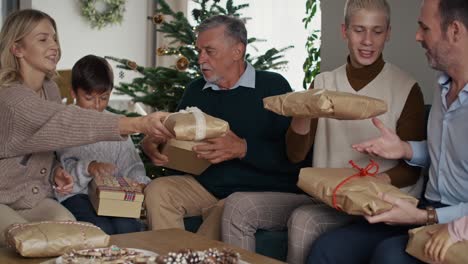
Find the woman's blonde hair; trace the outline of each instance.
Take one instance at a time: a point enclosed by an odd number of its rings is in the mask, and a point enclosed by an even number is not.
[[[22,80],[19,63],[16,57],[12,52],[12,48],[14,44],[19,42],[39,24],[42,20],[47,19],[52,25],[58,35],[55,20],[47,14],[38,10],[30,9],[26,9],[13,12],[13,13],[8,16],[3,25],[0,34],[0,88],[8,86],[15,82]],[[61,53],[57,35],[56,39],[58,47],[58,59],[60,59]],[[57,74],[54,72],[47,74],[47,78],[52,78]]]
[[[362,9],[383,11],[385,14],[387,18],[387,27],[391,26],[390,25],[390,14],[391,12],[390,7],[387,1],[385,0],[347,0],[345,4],[344,11],[344,18],[345,26],[348,27],[350,22],[351,17],[355,12],[360,10]]]

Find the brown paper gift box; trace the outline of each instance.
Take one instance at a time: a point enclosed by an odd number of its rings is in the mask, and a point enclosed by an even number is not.
[[[178,112],[170,114],[164,121],[164,124],[168,130],[174,134],[176,139],[190,141],[196,141],[223,136],[229,131],[229,124],[223,120],[204,113],[196,107],[189,107],[185,110],[181,110]]]
[[[141,187],[135,182],[125,177],[121,177],[107,176],[109,177],[95,178],[91,181],[88,192],[90,200],[98,215],[103,216],[127,217],[130,218],[140,218],[142,205],[144,198]]]
[[[392,205],[382,200],[378,196],[379,192],[384,193],[407,200],[416,205],[419,200],[402,192],[397,188],[389,184],[387,184],[371,176],[363,177],[352,179],[340,187],[336,194],[338,207],[345,212],[352,215],[375,215],[391,209]],[[333,207],[332,197],[335,187],[348,177],[357,173],[357,169],[349,168],[303,168],[300,172],[298,183],[297,185],[308,194],[319,199],[323,202]]]
[[[196,153],[192,149],[195,145],[202,144],[202,142],[190,141],[186,141],[171,139],[165,144],[161,148],[161,153],[168,157],[169,161],[164,167],[180,171],[194,175],[199,175],[208,168],[212,164],[207,160],[198,158]]]
[[[431,225],[412,229],[408,231],[409,236],[409,240],[406,248],[406,252],[422,261],[430,263],[430,259],[424,254],[424,247],[426,243],[430,238],[428,231],[434,230],[441,225]],[[461,241],[452,245],[448,250],[445,256],[445,258],[442,264],[464,264],[468,263],[468,241]]]
[[[377,116],[386,112],[387,108],[386,103],[382,100],[370,97],[349,93],[318,89],[306,90],[308,91],[293,92],[281,95],[267,97],[263,99],[265,108],[278,114],[286,116],[320,118],[318,117],[345,120],[354,120],[365,119]]]
[[[90,223],[69,221],[46,221],[41,222],[18,224],[14,224],[8,227],[5,231],[5,237],[8,247],[14,248],[21,255],[25,257],[52,257],[61,255],[72,250],[79,250],[88,248],[103,247],[108,246],[110,237],[106,234],[98,227]]]

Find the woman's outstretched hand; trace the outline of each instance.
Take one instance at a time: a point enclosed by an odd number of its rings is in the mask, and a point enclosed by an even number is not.
[[[139,117],[124,117],[120,118],[119,123],[119,130],[121,135],[127,135],[137,133],[142,133],[146,135],[150,136],[154,138],[160,138],[164,139],[173,138],[174,136],[163,124],[163,120],[170,114],[166,112],[161,112],[157,111],[159,112],[154,112],[145,116]]]

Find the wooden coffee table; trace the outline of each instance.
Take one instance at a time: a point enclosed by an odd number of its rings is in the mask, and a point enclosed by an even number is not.
[[[204,250],[210,248],[232,248],[241,254],[241,259],[250,263],[275,264],[284,263],[274,259],[257,254],[238,248],[226,244],[219,241],[212,240],[180,229],[167,229],[165,230],[141,232],[125,234],[111,236],[110,244],[122,247],[136,248],[148,250],[161,254],[165,254],[169,252],[187,248],[198,250]],[[10,249],[0,248],[0,263],[17,264],[29,264],[50,263],[47,258],[23,258]]]

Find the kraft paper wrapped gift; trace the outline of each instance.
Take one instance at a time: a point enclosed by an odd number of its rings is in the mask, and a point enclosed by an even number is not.
[[[426,243],[430,238],[429,231],[436,229],[440,227],[440,225],[431,225],[412,229],[408,231],[409,235],[409,240],[406,248],[406,252],[424,262],[431,263],[431,261],[424,253],[424,247]],[[468,241],[461,241],[452,245],[448,250],[445,256],[444,261],[440,264],[464,264],[468,263]]]
[[[165,144],[161,148],[161,153],[169,157],[169,162],[164,165],[164,167],[180,171],[194,175],[199,175],[209,167],[212,164],[207,160],[198,158],[196,153],[192,149],[195,145],[203,144],[203,142],[191,141],[186,141],[171,139]]]
[[[106,234],[98,227],[90,223],[83,222],[63,221],[45,221],[42,222],[15,224],[8,227],[5,231],[5,237],[7,246],[15,249],[21,256],[28,257],[50,257],[59,256],[69,251],[108,246],[110,237]]]
[[[167,129],[174,134],[177,140],[194,141],[199,141],[205,139],[220,137],[226,134],[229,129],[229,124],[225,121],[221,119],[213,117],[204,113],[196,107],[188,107],[184,110],[170,114],[163,122]]]
[[[382,200],[378,196],[378,192],[385,193],[403,199],[407,200],[415,205],[419,202],[417,199],[409,195],[404,193],[395,187],[371,176],[364,176],[366,177],[353,178],[341,186],[336,193],[336,199],[338,208],[347,213],[353,215],[375,215],[391,209],[392,205]],[[340,183],[348,177],[358,173],[357,169],[349,168],[303,168],[300,172],[298,186],[308,194],[319,199],[323,202],[333,207],[333,191]]]
[[[141,186],[136,182],[124,177],[106,176],[108,177],[95,177],[90,183],[88,191],[90,200],[98,215],[103,216],[127,217],[130,218],[140,218],[142,205],[144,198]]]
[[[325,118],[330,118],[342,120],[357,120],[366,119],[380,115],[387,111],[387,104],[382,100],[370,97],[343,92],[318,89],[306,90],[308,91],[293,92],[281,95],[267,97],[263,99],[265,108],[280,115],[298,117]]]

